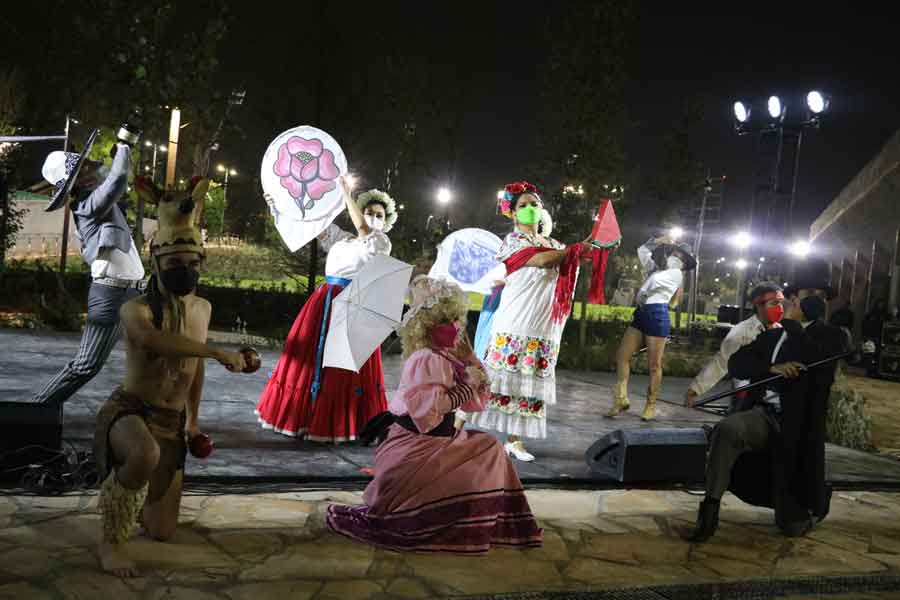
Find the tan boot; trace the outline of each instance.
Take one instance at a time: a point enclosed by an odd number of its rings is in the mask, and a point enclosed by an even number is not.
[[[641,417],[643,421],[649,421],[654,419],[656,415],[656,409],[657,393],[649,390],[648,391],[647,397],[643,412]]]
[[[630,404],[627,395],[627,382],[617,382],[614,393],[614,402],[611,408],[606,415],[606,417],[611,418],[615,417],[621,413],[629,410]]]

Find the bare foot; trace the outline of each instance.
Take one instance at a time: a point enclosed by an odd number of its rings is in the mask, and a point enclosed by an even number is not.
[[[137,577],[139,574],[136,564],[123,552],[121,545],[102,542],[98,548],[98,553],[102,569],[119,577]]]

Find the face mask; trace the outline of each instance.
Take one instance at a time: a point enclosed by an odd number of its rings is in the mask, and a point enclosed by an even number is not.
[[[434,347],[439,348],[445,348],[454,347],[458,344],[459,326],[456,322],[434,326],[430,332],[431,340]]]
[[[374,215],[364,214],[364,219],[368,227],[373,230],[378,231],[383,231],[385,227],[385,220],[382,218]]]
[[[541,209],[538,207],[528,205],[521,208],[516,211],[516,218],[519,223],[526,225],[534,225],[540,220],[541,214]]]
[[[666,263],[668,269],[679,269],[679,270],[683,268],[683,262],[680,258],[673,256],[669,256]]]
[[[823,318],[826,312],[827,306],[824,299],[819,296],[809,296],[800,301],[800,307],[803,313],[804,317],[807,321],[814,321]]]
[[[777,305],[765,308],[765,314],[768,322],[773,323],[777,323],[781,321],[784,315],[784,309],[781,304],[777,304]]]
[[[199,279],[199,271],[184,265],[182,266],[167,269],[160,271],[160,278],[165,289],[172,294],[179,296],[184,296],[192,292],[197,286]]]

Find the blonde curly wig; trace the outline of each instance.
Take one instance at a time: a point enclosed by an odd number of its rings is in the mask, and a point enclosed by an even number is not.
[[[468,296],[459,289],[459,293],[444,295],[431,296],[419,306],[412,306],[410,310],[416,312],[399,330],[403,351],[402,356],[404,360],[420,349],[431,347],[430,330],[437,325],[457,321],[465,325],[468,308]],[[421,276],[415,279],[427,279]]]

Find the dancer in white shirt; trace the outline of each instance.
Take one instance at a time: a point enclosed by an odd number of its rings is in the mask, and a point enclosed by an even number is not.
[[[771,328],[780,327],[780,322],[784,314],[784,296],[781,288],[773,283],[764,283],[755,287],[750,294],[750,299],[756,310],[754,315],[734,326],[723,340],[718,351],[691,383],[686,395],[685,402],[686,406],[693,407],[697,397],[701,396],[711,389],[728,373],[728,359],[742,347],[747,345],[756,339],[759,334]],[[734,380],[736,388],[750,381]]]
[[[648,241],[638,249],[638,256],[643,267],[650,273],[637,293],[637,304],[632,323],[627,329],[617,351],[617,369],[618,381],[615,389],[614,402],[607,416],[613,418],[630,407],[627,395],[627,387],[630,370],[630,360],[645,340],[647,346],[650,375],[650,383],[642,416],[645,421],[653,419],[662,376],[662,358],[671,327],[669,313],[670,305],[675,305],[680,300],[683,272],[692,271],[697,265],[686,244],[676,244],[669,237],[660,237]]]

